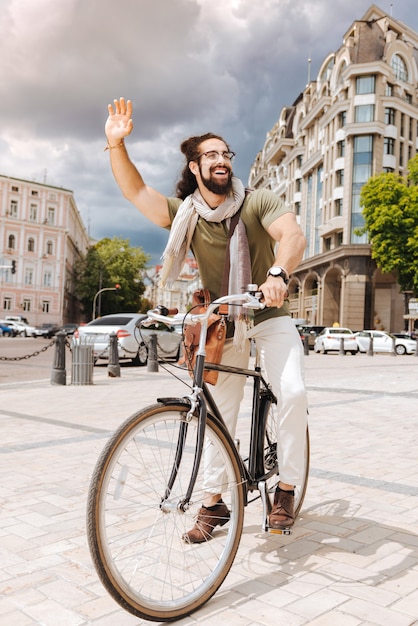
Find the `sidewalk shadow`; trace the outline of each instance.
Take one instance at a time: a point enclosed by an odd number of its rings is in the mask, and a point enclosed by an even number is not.
[[[264,566],[274,574],[282,574],[277,579],[277,587],[283,586],[296,577],[312,572],[329,580],[327,586],[334,583],[350,585],[356,584],[371,586],[377,586],[388,580],[401,580],[412,569],[416,569],[418,562],[418,535],[413,530],[413,522],[401,528],[356,515],[355,505],[345,499],[326,501],[304,509],[296,523],[292,536],[283,536],[260,532],[260,526],[244,524],[243,536],[253,535],[256,546],[248,550],[246,554],[240,549],[239,567],[244,569],[248,577],[255,571],[254,580],[271,585],[271,574],[267,573],[258,576],[256,572],[262,570]],[[241,584],[229,590],[240,592]],[[328,559],[328,563],[321,565],[322,559]]]

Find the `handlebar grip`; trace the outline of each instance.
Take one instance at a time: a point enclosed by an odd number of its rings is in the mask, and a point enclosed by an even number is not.
[[[175,308],[168,308],[162,305],[157,305],[156,309],[160,315],[167,316],[173,316],[177,314],[179,309]]]

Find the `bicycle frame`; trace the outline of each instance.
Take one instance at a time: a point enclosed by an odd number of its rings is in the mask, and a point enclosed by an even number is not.
[[[237,460],[241,469],[242,481],[247,487],[244,491],[245,504],[248,504],[248,492],[258,489],[263,500],[265,508],[268,508],[267,498],[262,486],[269,477],[275,473],[275,467],[265,473],[263,453],[264,436],[267,414],[265,407],[277,401],[267,382],[262,378],[261,369],[257,361],[255,369],[243,369],[220,364],[205,363],[205,345],[209,315],[220,305],[234,299],[240,299],[246,301],[254,308],[263,308],[258,296],[253,292],[236,296],[227,296],[213,302],[205,313],[190,317],[194,320],[199,320],[201,324],[201,331],[194,372],[192,393],[183,399],[188,410],[187,415],[191,416],[195,411],[199,411],[199,424],[198,435],[196,443],[194,463],[189,484],[184,499],[176,505],[182,510],[187,509],[194,488],[202,457],[204,442],[204,435],[208,409],[211,415],[222,427],[231,444],[232,449],[236,452]],[[203,382],[204,369],[230,373],[241,376],[253,378],[253,396],[248,464],[242,459],[228,430],[207,384]],[[168,499],[177,475],[177,469],[181,461],[187,433],[187,416],[184,423],[179,436],[173,467],[165,493],[161,500],[161,508],[164,509],[164,504]],[[168,405],[178,403],[178,399],[168,398],[158,398],[158,402]],[[158,315],[154,312],[149,312],[150,318],[168,323],[167,317]]]

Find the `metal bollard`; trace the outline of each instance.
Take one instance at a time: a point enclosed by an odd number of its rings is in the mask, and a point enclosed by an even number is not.
[[[344,343],[344,338],[342,337],[340,337],[340,341],[339,354],[345,356]]]
[[[157,336],[154,332],[150,336],[150,341],[148,349],[148,354],[147,371],[152,372],[158,372],[157,344]]]
[[[396,347],[396,339],[397,338],[393,337],[392,342],[392,356],[397,356]]]
[[[66,385],[65,353],[65,345],[66,335],[64,331],[60,331],[56,334],[55,341],[55,347],[54,362],[52,367],[51,376],[51,384],[62,385]]]
[[[305,334],[303,341],[304,349],[304,353],[305,355],[309,355],[309,337],[306,335]]]
[[[373,356],[374,354],[374,347],[373,345],[374,339],[371,335],[368,350],[367,354],[369,355],[367,356]]]
[[[120,368],[118,350],[118,341],[116,333],[112,332],[109,336],[109,360],[107,368],[108,376],[111,377],[120,377]]]

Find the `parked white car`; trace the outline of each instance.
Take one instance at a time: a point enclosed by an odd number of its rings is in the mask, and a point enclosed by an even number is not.
[[[147,315],[134,313],[121,313],[104,316],[79,327],[74,334],[74,341],[80,343],[87,343],[93,345],[93,354],[95,359],[109,359],[109,337],[111,333],[116,333],[118,340],[118,354],[120,359],[131,359],[135,365],[146,365],[148,358],[148,352],[150,341],[150,335],[154,333],[157,335],[157,354],[159,359],[179,359],[182,336],[172,328],[156,322],[152,327],[140,328],[140,321],[145,319]]]
[[[359,350],[357,342],[353,332],[349,328],[333,327],[325,327],[315,339],[314,346],[314,352],[318,353],[322,352],[326,354],[331,351],[340,351],[341,345],[341,339],[343,339],[344,351],[355,355]]]
[[[5,322],[11,327],[15,330],[16,336],[27,337],[36,337],[36,331],[35,327],[29,325],[21,321],[15,321],[10,319],[6,317]]]
[[[380,353],[392,353],[394,342],[395,342],[395,352],[399,355],[415,353],[416,347],[416,340],[409,338],[397,337],[383,331],[375,330],[365,330],[354,333],[359,347],[360,352],[366,352],[369,350],[371,337],[373,337],[373,352]]]

